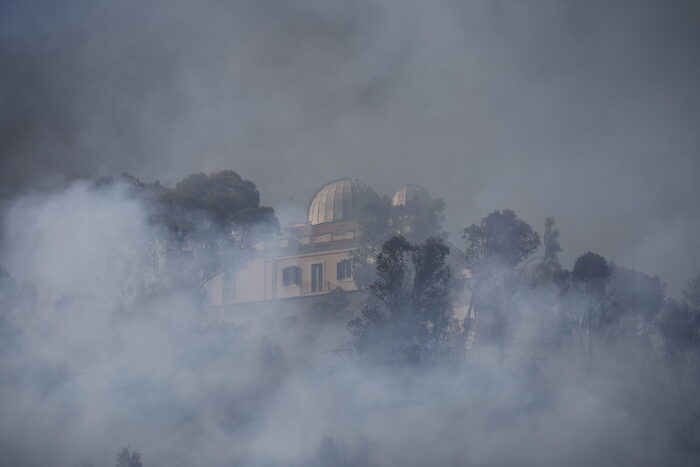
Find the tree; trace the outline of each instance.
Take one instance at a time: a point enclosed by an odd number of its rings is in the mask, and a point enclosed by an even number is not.
[[[660,406],[676,442],[683,450],[693,453],[700,453],[700,402],[696,396],[700,391],[700,310],[693,308],[686,300],[680,301],[668,299],[656,319],[657,328],[663,340],[663,356],[658,367],[660,387],[659,394],[662,398]]]
[[[684,353],[700,348],[700,312],[691,308],[686,302],[668,299],[656,319],[656,326],[663,338],[664,348],[668,356],[673,360],[680,360]]]
[[[358,248],[351,255],[353,274],[353,279],[360,288],[365,288],[374,282],[376,278],[375,274],[376,270],[375,265],[376,258],[384,243],[397,232],[392,217],[392,206],[390,198],[385,196],[377,201],[365,206],[364,215],[360,221],[359,231],[360,237]]]
[[[523,281],[523,266],[539,247],[540,241],[539,236],[528,223],[521,219],[511,210],[495,211],[483,218],[479,224],[474,224],[464,229],[463,236],[466,242],[465,256],[467,268],[471,270],[472,278],[470,285],[471,301],[467,316],[469,320],[478,310],[480,325],[480,333],[483,337],[496,343],[502,361],[505,348],[510,332],[511,315],[514,308],[514,298]],[[465,328],[470,324],[465,321]]]
[[[235,172],[228,170],[210,174],[192,174],[181,181],[172,189],[167,190],[160,195],[155,216],[156,222],[164,227],[169,235],[167,244],[168,260],[174,263],[172,270],[181,273],[180,280],[193,281],[193,275],[201,286],[214,276],[223,272],[225,268],[235,268],[243,263],[246,253],[250,252],[255,243],[279,232],[279,224],[272,208],[260,205],[260,196],[255,184],[243,178]]]
[[[652,277],[638,271],[614,265],[611,269],[610,279],[607,285],[607,293],[610,309],[606,329],[607,337],[614,340],[616,344],[639,344],[650,348],[653,331],[653,323],[663,307],[665,299],[664,285],[658,276]]]
[[[700,311],[700,272],[694,276],[688,283],[682,294],[683,300],[686,303],[692,308],[696,310]]]
[[[140,453],[136,451],[132,451],[127,447],[123,447],[121,451],[118,453],[115,465],[115,467],[143,467]]]
[[[664,347],[668,355],[677,360],[684,358],[684,354],[700,350],[700,304],[696,301],[700,294],[700,273],[690,280],[682,294],[683,300],[679,301],[671,299],[666,300],[660,313],[656,319],[657,327],[664,340]]]
[[[501,211],[495,211],[483,218],[480,224],[474,224],[464,229],[463,237],[466,241],[466,251],[467,267],[474,273],[479,273],[483,268],[504,267],[515,267],[531,256],[536,251],[540,244],[539,236],[528,223],[521,219],[511,210],[507,209]]]
[[[389,223],[395,226],[397,232],[406,237],[407,240],[412,243],[421,243],[431,237],[445,238],[446,234],[442,230],[442,225],[444,221],[444,210],[445,204],[442,199],[411,199],[405,205],[393,206],[391,212],[392,221]]]
[[[450,350],[451,331],[453,327],[450,284],[450,271],[445,261],[450,250],[441,239],[431,238],[421,245],[412,245],[404,237],[395,236],[385,243],[377,257],[376,271],[377,277],[374,283],[369,287],[371,294],[360,316],[348,324],[353,337],[353,345],[358,353],[376,361],[403,362],[417,362],[427,358],[434,358]]]
[[[589,251],[576,259],[572,272],[572,278],[573,282],[582,286],[588,291],[595,294],[602,294],[611,274],[611,268],[605,258],[595,253]]]
[[[558,263],[558,253],[562,251],[561,247],[558,240],[559,235],[559,231],[554,228],[554,217],[548,217],[545,222],[545,231],[543,239],[544,243],[544,260]]]
[[[390,197],[385,196],[365,207],[365,214],[360,222],[360,246],[352,255],[353,265],[353,276],[359,287],[366,287],[375,281],[375,269],[374,264],[383,244],[396,234],[404,237],[411,243],[417,244],[425,242],[429,237],[446,238],[446,233],[442,231],[442,225],[444,221],[444,201],[440,199],[412,199],[406,205],[394,206]]]
[[[540,262],[535,268],[533,275],[534,287],[554,285],[560,291],[564,290],[569,278],[569,273],[561,265],[557,254],[563,250],[558,240],[559,236],[559,231],[554,228],[554,217],[548,217],[545,222],[545,230],[543,238],[544,253]]]
[[[125,189],[125,194],[130,197],[146,203],[149,207],[153,207],[153,203],[157,200],[160,195],[166,191],[166,187],[158,181],[151,183],[147,183],[128,173],[124,172],[117,176],[103,176],[93,179],[90,186],[93,190],[100,191],[111,189],[117,186],[120,186]]]
[[[564,318],[566,314],[562,299],[568,288],[570,273],[560,264],[558,255],[562,250],[559,240],[559,232],[554,226],[554,217],[548,217],[545,222],[545,228],[543,238],[543,254],[540,260],[533,269],[528,281],[528,300],[520,308],[527,313],[526,322],[534,332],[528,332],[534,350],[539,356],[555,355],[563,342],[567,323]]]
[[[594,347],[600,331],[609,320],[611,308],[606,292],[606,287],[611,275],[611,267],[604,257],[589,251],[578,258],[575,262],[571,277],[574,288],[570,311],[572,322],[573,332],[580,337],[579,341],[584,358],[584,362],[588,369],[592,368],[594,356]]]

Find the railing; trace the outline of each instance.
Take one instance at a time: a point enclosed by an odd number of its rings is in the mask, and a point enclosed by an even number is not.
[[[328,281],[324,281],[318,284],[308,283],[303,283],[300,288],[301,295],[307,295],[325,293],[331,291],[330,282]]]

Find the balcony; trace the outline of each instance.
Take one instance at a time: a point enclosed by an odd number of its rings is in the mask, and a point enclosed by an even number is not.
[[[307,283],[303,283],[300,288],[300,295],[312,295],[325,293],[330,292],[331,288],[331,283],[328,281],[324,281],[318,284]]]

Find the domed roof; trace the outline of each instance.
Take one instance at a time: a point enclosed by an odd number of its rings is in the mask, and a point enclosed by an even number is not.
[[[418,185],[407,185],[396,192],[393,197],[392,202],[393,206],[405,206],[410,203],[415,201],[424,202],[431,199],[427,191]]]
[[[332,181],[318,190],[311,199],[308,211],[308,221],[313,225],[324,223],[353,220],[362,216],[364,208],[368,203],[379,199],[378,194],[371,188],[356,179],[345,178]]]

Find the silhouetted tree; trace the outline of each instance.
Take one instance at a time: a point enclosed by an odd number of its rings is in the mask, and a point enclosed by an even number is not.
[[[391,211],[392,220],[391,224],[396,226],[397,233],[401,234],[410,242],[416,244],[421,243],[431,237],[441,238],[445,239],[446,235],[442,230],[442,225],[444,221],[444,209],[445,205],[443,199],[411,199],[404,205],[394,206]]]
[[[495,341],[502,359],[510,331],[511,314],[514,308],[513,299],[523,280],[523,265],[536,251],[540,243],[539,236],[526,221],[518,218],[513,211],[507,209],[502,211],[495,211],[483,218],[480,223],[465,228],[463,236],[466,242],[465,256],[467,268],[471,271],[472,279],[469,285],[472,297],[468,317],[475,309],[479,316],[479,336]]]
[[[158,182],[148,184],[129,174],[124,173],[118,176],[100,177],[93,180],[91,186],[92,190],[101,191],[119,188],[129,197],[138,200],[143,204],[154,227],[155,232],[144,252],[150,272],[150,280],[144,278],[144,289],[148,294],[171,286],[188,287],[199,287],[215,276],[227,270],[235,271],[247,261],[255,243],[268,238],[279,231],[279,224],[272,208],[260,205],[260,195],[254,183],[244,179],[234,171],[227,170],[209,174],[197,173],[188,176],[171,188],[162,185]]]
[[[697,396],[700,391],[700,309],[691,306],[693,289],[696,285],[692,279],[683,294],[684,300],[680,301],[668,299],[656,319],[657,328],[663,339],[664,358],[659,359],[658,371],[660,375],[660,392],[662,413],[671,431],[674,441],[683,451],[697,455],[700,451],[700,400]]]
[[[559,231],[554,228],[554,217],[548,217],[545,222],[545,230],[543,238],[544,253],[540,262],[535,268],[533,275],[534,286],[543,286],[554,285],[561,291],[565,290],[569,277],[569,273],[561,265],[557,254],[563,250],[558,240],[559,236]]]
[[[364,215],[360,222],[360,246],[352,255],[354,280],[361,287],[366,287],[373,283],[376,277],[374,264],[383,244],[396,234],[405,237],[410,243],[419,244],[431,237],[446,239],[446,235],[442,230],[442,225],[444,221],[444,201],[440,199],[428,199],[424,200],[412,199],[405,205],[393,207],[391,198],[384,196],[379,200],[366,206]]]
[[[545,228],[543,238],[544,251],[540,260],[532,270],[532,274],[528,278],[527,292],[527,300],[520,304],[519,310],[526,324],[535,329],[536,334],[533,351],[543,357],[555,355],[565,340],[567,327],[566,316],[562,299],[568,287],[570,273],[560,264],[558,255],[562,250],[559,240],[559,232],[554,226],[554,217],[548,217],[545,222]]]
[[[349,323],[355,349],[361,354],[377,361],[403,361],[416,362],[426,357],[434,357],[450,349],[450,332],[453,326],[451,305],[450,272],[445,262],[450,249],[439,239],[431,238],[421,245],[412,245],[404,237],[396,236],[385,243],[377,257],[377,279],[370,287],[371,295],[360,316]]]
[[[366,287],[373,283],[376,278],[375,274],[376,270],[375,265],[376,258],[384,243],[396,233],[397,228],[393,221],[391,199],[385,196],[375,202],[367,204],[364,209],[364,214],[360,222],[360,235],[358,248],[351,253],[353,278],[357,285],[362,288]]]
[[[474,224],[464,229],[464,238],[466,242],[466,251],[467,267],[474,273],[479,274],[483,268],[504,267],[515,267],[533,255],[540,243],[539,235],[531,227],[528,223],[521,219],[511,210],[507,209],[501,211],[495,211],[483,218],[479,224]]]
[[[136,451],[132,451],[127,447],[123,447],[117,456],[115,467],[143,467],[140,453]]]
[[[656,319],[657,327],[664,340],[664,347],[669,357],[674,360],[682,360],[686,354],[700,352],[700,305],[696,305],[700,284],[700,274],[689,281],[682,293],[683,300],[679,301],[671,299],[666,300],[662,310]]]
[[[572,272],[572,278],[573,282],[582,286],[588,291],[595,294],[602,294],[611,274],[611,268],[605,258],[595,253],[589,251],[576,259]]]
[[[128,173],[124,172],[116,176],[103,176],[93,179],[90,186],[93,190],[100,191],[120,187],[124,189],[127,196],[136,199],[145,203],[148,207],[152,208],[159,196],[168,189],[158,181],[151,183],[147,183]]]
[[[700,348],[700,312],[690,307],[686,302],[669,299],[664,303],[661,313],[657,317],[656,322],[656,326],[663,338],[664,348],[668,356],[673,360],[680,359],[686,352]]]
[[[544,261],[553,261],[558,263],[558,253],[562,251],[561,245],[558,240],[559,236],[559,231],[554,228],[554,217],[548,217],[545,222],[545,232],[543,237],[544,249]]]
[[[167,190],[160,195],[155,219],[161,225],[165,226],[170,235],[167,250],[168,261],[174,263],[172,269],[184,275],[187,282],[189,276],[196,276],[198,284],[203,284],[228,268],[234,268],[244,262],[244,257],[256,243],[279,231],[279,224],[272,208],[260,205],[260,196],[255,184],[243,178],[235,172],[228,170],[210,174],[191,174],[171,189]]]
[[[571,275],[574,288],[572,296],[573,300],[570,304],[570,314],[574,334],[578,336],[585,365],[591,370],[594,357],[594,347],[600,331],[610,318],[611,307],[607,296],[606,289],[611,273],[611,267],[603,256],[591,252],[587,252],[579,257],[575,262]]]
[[[688,304],[692,309],[700,311],[700,273],[698,273],[689,281],[687,285],[682,294],[684,302]]]
[[[638,271],[618,266],[613,266],[607,286],[607,298],[610,308],[606,331],[606,337],[617,345],[629,345],[633,344],[645,347],[644,351],[650,351],[651,341],[655,319],[662,309],[665,299],[664,286],[658,276],[652,277]]]

